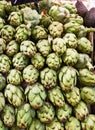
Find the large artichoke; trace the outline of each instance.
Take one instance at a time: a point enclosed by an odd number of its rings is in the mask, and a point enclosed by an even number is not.
[[[28,99],[31,106],[35,109],[36,109],[40,108],[43,104],[46,98],[46,93],[44,88],[43,85],[37,82],[37,83],[34,84],[30,86],[27,86],[26,91],[25,89],[25,93]]]
[[[2,74],[1,72],[0,75],[0,90],[1,92],[4,87],[5,89],[6,83],[6,79]]]
[[[48,68],[44,68],[40,73],[41,82],[44,86],[45,88],[49,89],[55,87],[57,83],[57,75],[56,71],[53,70]]]
[[[51,103],[47,102],[46,101],[40,109],[38,109],[37,114],[38,117],[42,123],[49,123],[54,119],[55,113],[54,108]]]
[[[27,83],[32,84],[36,82],[38,80],[39,74],[38,70],[32,65],[28,65],[25,69],[24,67],[23,74],[23,78]]]
[[[17,86],[10,84],[8,84],[5,89],[4,96],[6,97],[10,104],[11,104],[16,107],[20,106],[22,103],[23,105],[24,99],[23,89],[19,86]]]
[[[5,106],[5,98],[2,92],[0,92],[0,113],[2,111]]]

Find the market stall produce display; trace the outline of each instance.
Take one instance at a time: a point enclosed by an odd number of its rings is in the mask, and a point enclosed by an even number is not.
[[[72,3],[68,2],[61,5],[54,3],[50,4],[44,12],[43,7],[45,3],[39,2],[39,7],[41,11],[41,15],[37,13],[32,4],[21,5],[17,6],[13,6],[8,2],[4,1],[0,1],[0,130],[91,130],[95,130],[95,115],[90,112],[89,105],[95,103],[95,78],[94,67],[92,64],[91,54],[93,50],[93,47],[90,40],[88,38],[88,32],[92,31],[95,32],[95,28],[88,28],[83,25],[83,18],[77,14],[77,9]]]

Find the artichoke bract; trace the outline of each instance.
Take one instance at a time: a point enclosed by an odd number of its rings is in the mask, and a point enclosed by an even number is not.
[[[63,124],[59,122],[57,118],[53,118],[55,119],[48,124],[46,124],[46,130],[64,130],[64,125]]]
[[[30,125],[32,121],[35,116],[35,110],[31,108],[30,104],[26,103],[21,106],[17,108],[16,112],[17,116],[16,114],[17,126],[20,128],[26,128],[30,126],[28,125]]]
[[[62,59],[55,53],[51,53],[47,56],[46,63],[47,64],[49,68],[56,70],[60,68],[62,63]]]
[[[57,108],[56,113],[57,117],[59,121],[64,123],[67,122],[70,117],[72,113],[72,108],[69,104],[65,103],[63,107]]]
[[[3,20],[0,16],[0,31],[2,29],[5,23],[4,18]]]
[[[62,55],[62,59],[65,64],[71,66],[73,66],[77,63],[79,55],[77,51],[76,50],[72,48],[68,48],[64,54]],[[71,56],[71,54],[72,54],[72,55]]]
[[[61,37],[62,34],[64,30],[63,29],[63,24],[57,21],[55,21],[51,23],[48,28],[50,34],[53,38],[60,37]]]
[[[0,118],[0,130],[8,130],[7,126],[6,128],[2,120]]]
[[[24,100],[24,93],[22,88],[20,87],[22,86],[17,86],[10,84],[8,84],[5,89],[4,95],[7,99],[9,102],[11,104],[16,107],[17,107],[23,104]]]
[[[0,54],[3,54],[6,49],[6,41],[4,39],[0,38]]]
[[[48,93],[48,97],[50,101],[51,101],[53,105],[59,107],[63,107],[65,104],[65,100],[63,95],[59,86],[58,86],[54,87],[54,88],[49,90]]]
[[[35,109],[36,109],[40,108],[43,104],[46,98],[46,94],[45,89],[43,85],[37,82],[37,83],[34,84],[30,86],[27,86],[26,90],[25,88],[25,93],[28,99],[31,106]]]
[[[21,52],[26,55],[30,57],[35,55],[37,50],[34,42],[33,42],[29,40],[24,40],[26,41],[21,42],[20,49]]]
[[[3,38],[6,42],[10,42],[13,38],[14,37],[15,29],[10,25],[5,25],[1,30],[0,34],[1,32],[1,38]]]
[[[5,106],[5,98],[2,92],[0,92],[0,113],[2,111]]]
[[[23,80],[22,75],[22,74],[19,70],[15,69],[11,69],[9,72],[9,73],[7,77],[7,82],[14,85],[20,85]]]
[[[39,75],[39,71],[32,65],[28,65],[25,69],[24,67],[23,74],[23,78],[27,83],[31,84],[35,83],[38,79]]]
[[[54,107],[53,107],[51,103],[47,102],[45,102],[43,106],[39,109],[38,108],[37,115],[38,117],[42,123],[49,123],[54,119],[55,113]]]
[[[2,74],[1,72],[0,74],[0,91],[1,91],[5,88],[6,84],[6,79]]]
[[[57,75],[56,71],[53,70],[49,68],[44,68],[40,73],[41,82],[47,90],[48,89],[55,87],[57,83]]]
[[[40,54],[42,53],[37,53],[34,55],[35,56],[31,58],[31,62],[35,68],[39,70],[43,68],[45,63],[45,58]]]
[[[10,106],[12,105],[7,104],[7,106],[6,104],[2,112],[1,117],[5,125],[9,127],[13,126],[13,125],[15,122],[15,111],[14,107]]]
[[[71,116],[67,122],[65,124],[65,130],[81,130],[81,128],[79,120],[72,116]]]
[[[0,57],[0,72],[4,73],[8,73],[10,69],[11,65],[10,67],[11,64],[11,61],[7,55],[3,54],[1,54]]]
[[[55,38],[52,43],[52,48],[55,53],[60,56],[64,53],[66,52],[66,44],[62,38]]]
[[[72,67],[68,66],[65,66],[61,68],[59,72],[59,76],[58,74],[60,86],[64,92],[68,92],[71,91],[74,86],[76,86],[77,80],[77,70]]]
[[[51,51],[51,45],[50,45],[48,40],[44,39],[43,40],[39,40],[36,46],[37,46],[37,48],[41,54],[45,57],[48,56]]]
[[[29,127],[30,128],[26,130],[45,130],[45,124],[41,123],[41,121],[37,119],[33,119],[33,123],[32,121]]]

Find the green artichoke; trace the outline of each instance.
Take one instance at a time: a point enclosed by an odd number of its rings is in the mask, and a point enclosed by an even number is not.
[[[13,65],[16,69],[21,70],[22,70],[28,65],[29,61],[28,57],[21,52],[20,52],[16,54],[15,54],[12,60]]]
[[[0,31],[4,26],[5,22],[4,19],[3,20],[0,16]]]
[[[4,27],[3,25],[3,29],[2,27],[0,34],[1,32],[1,38],[3,38],[6,42],[10,42],[13,38],[14,37],[15,29],[10,25],[5,25]]]
[[[48,68],[44,68],[40,73],[41,82],[47,90],[48,89],[55,87],[57,83],[57,75],[56,71],[53,70]]]
[[[71,116],[67,122],[65,124],[65,130],[81,130],[81,128],[79,120],[78,121],[75,117]]]
[[[11,12],[8,18],[8,20],[11,26],[16,27],[22,24],[23,18],[22,19],[22,14],[19,12]]]
[[[88,87],[85,87],[81,88],[81,96],[82,100],[88,104],[90,104],[95,103],[95,89],[93,88]]]
[[[79,55],[77,51],[76,50],[72,48],[68,48],[64,54],[62,56],[63,61],[66,65],[73,66],[77,63]]]
[[[63,38],[64,42],[65,42],[67,47],[70,48],[74,48],[75,49],[77,47],[78,43],[76,35],[73,33],[66,33],[64,37]]]
[[[1,72],[0,75],[0,90],[1,92],[3,88],[4,89],[6,85],[6,79],[2,74]]]
[[[6,14],[4,5],[3,4],[1,0],[0,5],[0,17],[5,18]]]
[[[41,123],[40,120],[36,119],[33,119],[33,122],[32,122],[27,130],[45,130],[45,124]]]
[[[42,27],[37,25],[38,26],[36,26],[32,29],[32,33],[31,36],[35,41],[47,38],[48,37],[47,30],[46,32],[45,28]]]
[[[0,54],[3,54],[6,49],[6,41],[4,39],[0,38]]]
[[[46,130],[64,130],[64,126],[63,123],[60,123],[57,118],[53,118],[55,119],[48,124],[46,124]]]
[[[74,109],[73,110],[75,115],[77,119],[81,121],[85,119],[89,113],[89,112],[88,108],[85,102],[81,101],[80,101],[78,105],[74,107]]]
[[[55,112],[54,108],[51,103],[47,102],[45,102],[42,107],[39,108],[37,112],[37,115],[41,122],[44,123],[49,123],[54,119],[55,113]]]
[[[83,37],[78,40],[78,44],[77,48],[78,52],[82,53],[89,54],[92,52],[93,48],[90,41],[85,37]]]
[[[55,21],[51,23],[48,28],[50,34],[53,38],[60,37],[61,37],[61,36],[63,32],[63,24],[59,22]]]
[[[48,93],[48,97],[50,101],[51,101],[53,105],[59,107],[63,107],[65,104],[65,100],[63,95],[59,86],[58,86],[54,87],[54,88],[49,90]]]
[[[60,56],[64,53],[66,52],[66,44],[62,38],[55,38],[52,43],[52,48],[55,53]]]
[[[32,65],[28,65],[25,69],[24,67],[23,74],[23,78],[27,83],[32,84],[36,82],[38,80],[39,74],[38,70]]]
[[[59,76],[58,74],[60,86],[64,92],[68,92],[71,91],[74,86],[76,86],[77,80],[77,70],[72,67],[68,66],[65,66],[61,68],[59,72]]]
[[[56,70],[60,68],[62,63],[62,59],[55,53],[51,53],[47,56],[46,63],[47,64],[49,68]]]
[[[26,103],[21,106],[17,108],[16,113],[17,126],[20,128],[25,128],[29,127],[32,121],[35,116],[35,110],[31,108],[30,104]]]
[[[10,104],[11,104],[16,107],[17,107],[23,104],[24,100],[24,95],[23,90],[20,86],[16,86],[11,84],[8,84],[5,89],[4,96],[6,97]]]
[[[38,51],[45,57],[47,57],[51,51],[51,46],[48,40],[44,39],[43,40],[39,40],[36,46],[37,46]]]
[[[3,54],[1,54],[0,57],[0,72],[4,73],[8,73],[10,69],[11,61],[7,55]]]
[[[19,50],[19,44],[14,40],[13,40],[9,42],[6,47],[6,54],[9,56],[14,56]]]
[[[72,106],[76,106],[80,101],[81,99],[80,92],[79,88],[75,87],[73,87],[73,89],[69,92],[65,94],[66,99],[68,103]]]
[[[6,126],[5,128],[5,125],[4,125],[2,120],[0,118],[0,130],[8,130]]]
[[[29,40],[24,40],[26,41],[21,42],[20,49],[21,52],[26,55],[30,57],[35,55],[37,50],[34,42],[33,42]]]
[[[37,53],[34,55],[35,56],[31,58],[31,62],[35,68],[39,70],[43,68],[45,63],[45,58],[40,54],[42,53]]]
[[[5,106],[5,98],[2,92],[0,92],[0,113],[2,111]]]
[[[25,93],[28,99],[31,106],[35,109],[36,109],[40,108],[43,104],[46,98],[46,93],[44,88],[43,85],[37,82],[37,83],[34,84],[30,86],[27,86],[26,90],[25,88]]]
[[[14,85],[20,85],[23,80],[22,75],[22,74],[19,70],[15,69],[11,69],[9,72],[9,73],[7,77],[7,82]]]
[[[1,116],[1,117],[3,121],[6,126],[11,127],[14,125],[15,121],[15,109],[10,105],[8,104],[7,103],[3,109]]]
[[[65,102],[64,106],[56,109],[56,114],[59,121],[64,123],[67,122],[70,117],[72,113],[72,107],[66,103]]]

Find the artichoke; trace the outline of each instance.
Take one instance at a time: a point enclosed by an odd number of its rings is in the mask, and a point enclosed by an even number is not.
[[[85,119],[82,123],[81,121],[82,130],[92,130],[90,129],[94,130],[95,128],[95,115],[91,114],[89,114]]]
[[[57,83],[57,75],[56,71],[53,70],[48,68],[44,68],[40,73],[41,82],[47,90],[48,89],[55,87]]]
[[[19,50],[19,44],[14,40],[13,40],[9,42],[6,47],[6,54],[9,56],[14,56]]]
[[[21,52],[20,52],[16,54],[15,54],[12,60],[13,65],[16,69],[21,70],[22,70],[28,65],[29,61],[28,57]]]
[[[78,40],[78,44],[77,48],[78,52],[82,53],[89,54],[92,52],[93,48],[90,41],[85,37],[83,37]]]
[[[20,128],[26,128],[30,126],[28,125],[30,125],[32,121],[35,116],[35,112],[34,109],[31,108],[30,104],[26,103],[21,106],[17,108],[16,113],[17,126]]]
[[[66,52],[66,44],[62,38],[55,38],[52,43],[52,48],[55,53],[60,56],[64,53]]]
[[[46,130],[64,130],[64,125],[63,124],[59,122],[57,118],[53,118],[55,119],[48,124],[46,124]]]
[[[78,59],[79,56],[77,51],[76,50],[72,48],[68,48],[64,54],[62,56],[63,61],[66,65],[73,66],[77,63]]]
[[[0,92],[0,113],[2,111],[5,106],[5,98],[2,92]]]
[[[79,120],[78,121],[75,117],[71,116],[67,122],[65,124],[65,130],[81,130],[81,128]]]
[[[57,86],[54,88],[49,90],[48,93],[48,97],[50,101],[51,101],[53,105],[59,107],[63,107],[65,104],[65,100],[63,95],[59,86]]]
[[[14,85],[20,85],[23,80],[22,75],[20,71],[16,69],[11,69],[7,77],[7,82]]]
[[[70,48],[74,48],[75,49],[77,47],[78,43],[76,35],[73,33],[66,33],[64,37],[63,38],[64,42],[65,42],[67,47]]]
[[[77,70],[72,67],[68,66],[65,66],[61,68],[59,72],[59,76],[58,74],[60,86],[64,92],[68,92],[71,91],[74,86],[76,86],[77,80]]]
[[[0,17],[5,18],[6,14],[4,5],[1,0],[0,5]]]
[[[70,117],[72,113],[72,107],[66,103],[65,102],[64,106],[56,109],[56,114],[59,121],[64,123],[67,122]]]
[[[33,42],[29,40],[24,40],[26,41],[21,42],[20,49],[21,52],[26,55],[30,57],[35,55],[37,50],[34,42]]]
[[[48,56],[51,51],[51,45],[50,45],[48,40],[44,39],[43,40],[39,40],[36,46],[37,46],[38,51],[45,57]]]
[[[4,87],[5,89],[6,83],[6,79],[2,74],[1,72],[0,75],[0,90],[1,92]]]
[[[86,103],[85,103],[82,101],[80,101],[78,105],[74,107],[74,111],[73,109],[75,115],[77,119],[81,121],[85,119],[89,113],[88,107],[87,107]]]
[[[32,38],[36,41],[37,40],[44,39],[48,37],[47,33],[45,29],[45,28],[42,27],[37,25],[38,26],[36,26],[32,29],[32,33],[31,34]]]
[[[51,103],[47,102],[45,102],[43,106],[38,109],[37,114],[38,117],[42,123],[49,123],[54,119],[55,113],[54,107],[53,107]]]
[[[3,54],[6,49],[6,41],[4,39],[0,38],[0,54]]]
[[[85,87],[81,88],[81,96],[82,100],[88,104],[90,104],[95,103],[95,89],[93,88],[88,87]]]
[[[36,119],[33,119],[33,121],[30,125],[29,129],[26,130],[45,130],[45,124],[41,123],[40,120]]]
[[[45,63],[45,58],[40,54],[42,53],[37,53],[34,55],[35,56],[31,58],[31,62],[35,68],[39,70],[43,68]]]
[[[15,110],[14,109],[11,105],[7,104],[8,105],[4,105],[6,106],[4,107],[2,112],[1,117],[5,125],[9,127],[12,127],[15,122]]]
[[[36,68],[35,69],[33,65],[28,65],[25,69],[24,67],[23,74],[23,78],[27,83],[32,84],[36,82],[38,80],[39,74],[38,70]]]
[[[75,87],[73,87],[72,91],[69,92],[65,94],[66,99],[69,104],[73,106],[75,106],[79,103],[81,99],[80,92],[79,88]]]
[[[6,97],[10,104],[11,104],[16,107],[20,106],[22,103],[23,105],[24,99],[23,89],[19,86],[17,86],[10,84],[8,84],[5,89],[4,96]]]
[[[2,29],[5,23],[4,18],[3,20],[0,16],[0,31]]]
[[[8,73],[10,69],[11,61],[7,55],[3,54],[1,54],[0,57],[0,72],[4,73]]]
[[[43,104],[46,98],[46,93],[44,88],[43,85],[37,82],[37,83],[34,84],[30,86],[27,86],[26,90],[25,88],[25,94],[26,94],[30,104],[34,109],[36,109],[40,108]]]
[[[63,32],[63,24],[59,22],[55,21],[51,23],[48,28],[50,34],[53,38],[57,37],[61,37],[61,36]]]
[[[1,32],[1,38],[2,38],[7,42],[9,42],[13,39],[15,30],[11,25],[5,25],[4,27],[3,25],[3,29],[2,27],[0,34]]]
[[[4,125],[2,120],[0,118],[0,130],[8,130],[6,126],[5,128],[5,125]]]
[[[46,63],[47,64],[49,68],[56,70],[60,68],[62,63],[62,59],[55,53],[51,53],[47,56]]]
[[[22,14],[19,12],[11,12],[8,18],[8,20],[11,26],[12,25],[14,27],[16,27],[22,24],[23,18],[22,19]]]

